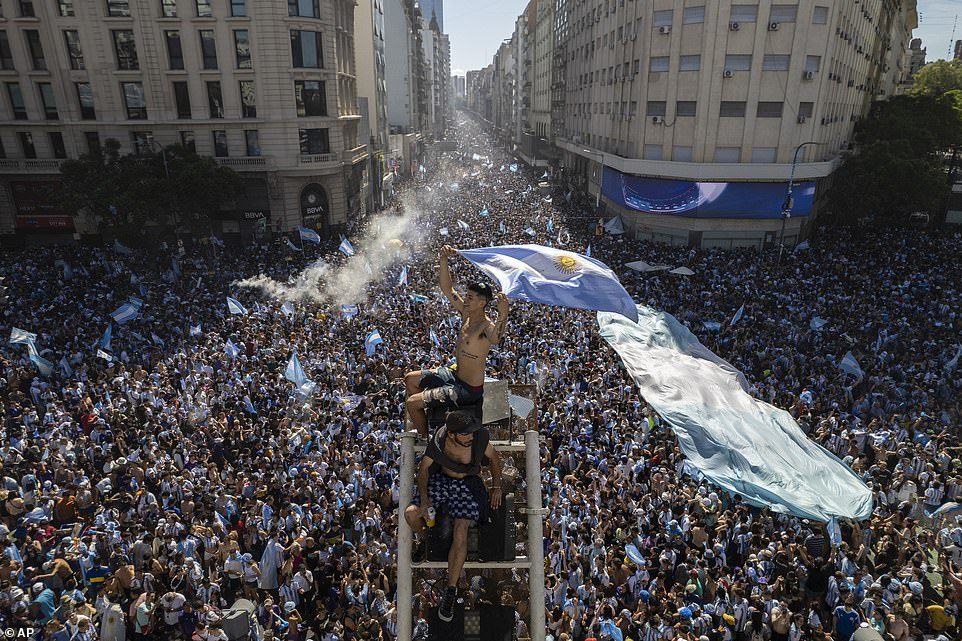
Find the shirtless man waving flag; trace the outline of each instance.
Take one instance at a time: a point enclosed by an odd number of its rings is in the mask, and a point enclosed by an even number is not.
[[[454,367],[443,366],[432,370],[415,370],[405,375],[405,382],[408,396],[406,407],[419,436],[427,437],[427,421],[426,408],[447,407],[454,409],[459,406],[476,404],[482,400],[486,360],[492,344],[498,343],[503,335],[507,323],[508,299],[502,292],[495,298],[489,284],[481,282],[469,284],[463,296],[454,290],[449,265],[449,258],[458,252],[446,244],[440,253],[440,286],[444,294],[462,317],[462,326],[459,333],[456,351],[456,363]],[[494,297],[496,301],[498,312],[496,322],[486,315],[485,308]]]

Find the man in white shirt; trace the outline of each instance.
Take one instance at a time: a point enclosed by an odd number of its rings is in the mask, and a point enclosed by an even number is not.
[[[164,594],[161,598],[160,603],[163,611],[164,621],[166,626],[171,629],[175,628],[179,621],[186,603],[186,599],[184,595],[174,591],[171,591]]]

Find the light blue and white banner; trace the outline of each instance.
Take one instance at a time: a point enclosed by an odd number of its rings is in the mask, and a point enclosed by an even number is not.
[[[837,367],[844,372],[853,376],[858,379],[864,378],[864,372],[850,350],[843,357]]]
[[[239,301],[229,296],[226,298],[229,312],[233,315],[248,315],[248,309],[242,305]]]
[[[489,276],[499,282],[501,288],[508,297],[555,306],[613,312],[625,315],[633,319],[637,318],[634,302],[611,270],[605,265],[597,260],[564,250],[530,244],[526,245],[511,245],[459,251],[461,254]]]
[[[319,235],[316,231],[307,228],[301,227],[299,229],[299,235],[301,240],[311,242],[315,244],[321,244],[321,239]]]
[[[228,339],[225,344],[224,349],[225,353],[231,360],[235,360],[240,353],[240,348],[233,343],[231,339]]]
[[[292,241],[288,238],[285,239],[287,246],[293,251],[298,252],[302,251],[300,250],[302,249],[292,243]]]
[[[111,313],[111,317],[119,324],[123,324],[137,318],[139,312],[137,307],[129,303],[125,303]]]
[[[351,243],[347,238],[343,238],[338,248],[345,256],[350,257],[355,256],[355,251]]]
[[[744,305],[743,303],[735,313],[730,323],[730,326],[734,326],[739,320],[741,320],[744,314]]]
[[[112,323],[109,323],[107,328],[104,333],[99,343],[100,348],[107,350],[111,350],[112,332]]]
[[[286,301],[281,307],[281,311],[289,318],[293,317],[295,313],[295,308],[294,303],[290,301]]]
[[[402,270],[399,276],[398,282],[398,286],[404,286],[408,284],[408,269],[406,265],[402,269]]]
[[[810,321],[809,325],[811,330],[816,331],[821,331],[822,329],[828,322],[827,320],[823,319],[818,316],[814,316]]]
[[[789,413],[750,396],[746,379],[736,368],[701,344],[691,332],[670,315],[639,304],[637,324],[617,314],[598,313],[601,336],[616,350],[646,400],[674,431],[684,454],[694,467],[714,483],[732,494],[739,493],[752,505],[768,507],[774,511],[827,522],[832,516],[866,520],[872,515],[872,492],[859,477],[830,452],[808,438]]]
[[[8,344],[23,344],[25,345],[35,343],[37,338],[36,334],[16,327],[12,327],[10,337]]]
[[[199,324],[195,326],[190,326],[190,330],[189,333],[191,337],[202,336],[202,325]]]
[[[466,231],[466,230],[470,230],[470,225],[465,221],[458,219],[457,223],[459,228]]]
[[[377,345],[383,344],[383,340],[378,330],[376,329],[365,338],[365,350],[368,357],[373,356]]]

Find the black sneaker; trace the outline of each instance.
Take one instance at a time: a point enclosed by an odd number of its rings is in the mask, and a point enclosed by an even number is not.
[[[456,588],[450,585],[446,590],[442,598],[438,611],[438,616],[440,620],[446,623],[453,621],[454,611],[454,607],[457,594]]]

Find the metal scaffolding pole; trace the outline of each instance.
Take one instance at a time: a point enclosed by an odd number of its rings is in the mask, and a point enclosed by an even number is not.
[[[411,562],[412,533],[403,513],[412,501],[415,457],[415,433],[405,431],[401,436],[401,451],[399,489],[398,556],[398,578],[396,607],[398,615],[398,641],[411,641],[413,633],[413,582]]]
[[[529,588],[529,602],[530,622],[529,629],[531,641],[544,641],[546,634],[543,529],[543,519],[546,511],[542,504],[541,489],[541,475],[539,433],[534,430],[529,430],[525,432],[528,533]]]

